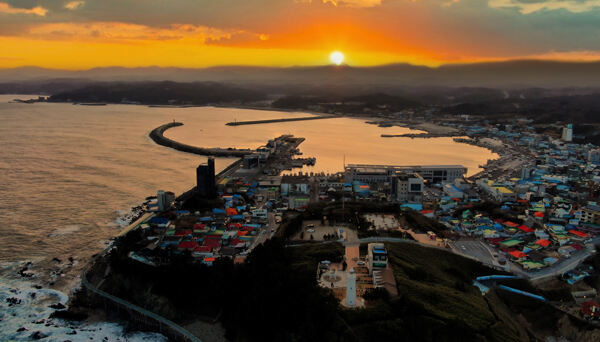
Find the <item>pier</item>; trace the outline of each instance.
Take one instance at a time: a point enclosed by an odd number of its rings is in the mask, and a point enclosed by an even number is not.
[[[311,117],[291,118],[268,119],[266,120],[242,121],[227,122],[226,125],[230,126],[251,125],[258,124],[275,123],[282,122],[303,121],[314,120],[327,119],[336,118],[332,116],[315,116]]]
[[[149,137],[156,143],[163,146],[172,148],[180,151],[185,152],[208,156],[235,157],[242,157],[255,151],[248,149],[222,148],[209,148],[197,147],[181,143],[178,142],[165,137],[164,132],[168,129],[181,126],[184,124],[176,121],[168,124],[161,125],[150,132]]]

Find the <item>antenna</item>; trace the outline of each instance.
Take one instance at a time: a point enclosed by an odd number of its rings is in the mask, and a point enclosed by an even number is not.
[[[345,224],[345,194],[343,190],[342,193],[342,209],[343,220]],[[344,178],[344,182],[346,182],[347,181],[345,165],[345,154],[343,154],[343,162]],[[345,187],[342,187],[342,191],[343,189]]]

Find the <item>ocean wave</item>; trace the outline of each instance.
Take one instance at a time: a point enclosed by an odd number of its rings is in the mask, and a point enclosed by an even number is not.
[[[44,337],[51,341],[76,340],[98,340],[145,341],[167,341],[166,337],[157,333],[139,332],[127,332],[123,326],[117,323],[105,322],[75,322],[49,317],[56,310],[49,306],[64,305],[68,302],[68,296],[60,291],[40,287],[26,281],[12,279],[0,278],[0,340],[21,341],[28,341],[35,337]]]

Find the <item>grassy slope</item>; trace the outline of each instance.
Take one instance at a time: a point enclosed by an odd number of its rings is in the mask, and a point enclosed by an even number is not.
[[[411,244],[397,243],[388,245],[390,260],[393,267],[399,291],[399,297],[388,301],[380,300],[374,307],[354,312],[346,312],[345,317],[360,340],[369,341],[394,340],[450,341],[510,341],[527,340],[527,334],[512,317],[505,306],[493,294],[489,304],[471,282],[476,276],[494,274],[494,271],[472,261],[444,251]]]

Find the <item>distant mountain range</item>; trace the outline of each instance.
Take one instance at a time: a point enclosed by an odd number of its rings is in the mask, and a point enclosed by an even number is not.
[[[572,62],[525,60],[514,61],[443,65],[437,68],[404,64],[398,64],[369,67],[336,66],[292,67],[281,68],[271,67],[228,66],[194,69],[167,67],[141,67],[137,68],[109,67],[79,71],[57,70],[34,67],[25,67],[10,69],[0,69],[0,83],[27,84],[38,82],[63,84],[114,81],[134,82],[139,81],[156,81],[197,82],[210,81],[244,85],[314,87],[320,86],[332,89],[337,87],[358,89],[365,88],[426,87],[476,87],[499,88],[529,88],[533,87],[556,88],[581,87],[600,87],[600,62]]]

